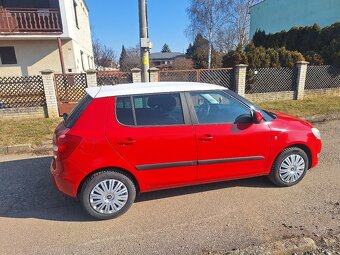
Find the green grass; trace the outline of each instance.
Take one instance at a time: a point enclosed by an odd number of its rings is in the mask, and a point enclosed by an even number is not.
[[[0,146],[3,146],[19,144],[30,144],[33,146],[39,146],[46,142],[48,142],[52,140],[53,131],[58,124],[62,120],[60,119],[34,118],[28,118],[18,119],[15,118],[11,119],[0,119]]]
[[[31,144],[36,147],[41,145],[46,142],[51,142],[53,131],[61,120],[61,119],[31,118],[26,118],[24,119],[0,119],[0,146],[19,144]],[[340,113],[340,97],[330,96],[324,96],[316,98],[301,100],[296,100],[278,101],[257,103],[259,106],[265,109],[282,112],[299,117],[308,117],[323,114]]]
[[[257,105],[264,109],[287,113],[287,114],[302,118],[317,115],[329,114],[334,113],[340,113],[340,96],[321,96],[319,97],[301,100],[293,100],[277,101],[257,103]]]

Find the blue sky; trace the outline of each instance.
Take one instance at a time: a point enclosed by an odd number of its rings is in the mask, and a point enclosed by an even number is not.
[[[109,46],[114,48],[119,57],[122,45],[127,47],[136,46],[139,42],[138,6],[138,0],[86,0],[90,10],[90,17],[92,32],[94,37],[102,41]],[[153,44],[152,52],[160,51],[164,43],[168,43],[172,52],[177,51],[181,52],[186,51],[189,41],[184,32],[189,22],[185,10],[189,4],[189,0],[148,0],[148,8],[149,30],[150,39]]]

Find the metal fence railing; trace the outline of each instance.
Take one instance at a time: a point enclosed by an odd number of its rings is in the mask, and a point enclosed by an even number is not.
[[[323,66],[308,66],[307,71],[305,87],[306,90],[317,89],[336,88],[340,88],[340,68],[335,66],[327,65]]]
[[[38,9],[16,8],[7,8],[9,9],[0,8],[0,34],[5,33],[15,34],[26,33],[62,33],[62,21],[60,11],[59,9],[48,9],[44,8]]]
[[[0,77],[0,109],[8,108],[29,107],[35,107],[42,106],[46,105],[46,100],[45,96],[43,83],[42,76],[27,76],[23,77]]]
[[[246,83],[246,87],[245,94],[260,93],[276,92],[285,91],[291,91],[295,90],[297,82],[297,68],[289,68],[283,67],[285,68],[270,68],[248,69],[247,72]]]
[[[103,71],[97,73],[97,85],[99,86],[114,85],[119,84],[132,83],[132,73],[130,72],[109,72]]]
[[[220,68],[216,69],[203,69],[181,70],[164,70],[159,72],[159,81],[175,81],[194,82],[198,82],[214,84],[223,86],[229,89],[234,90],[234,74],[233,69],[229,68]]]

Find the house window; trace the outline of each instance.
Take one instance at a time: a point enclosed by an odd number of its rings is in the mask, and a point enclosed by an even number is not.
[[[87,55],[88,64],[88,68],[91,69],[91,62],[90,57],[91,56]]]
[[[74,12],[75,18],[76,26],[79,30],[79,25],[77,11],[77,4],[75,0],[73,2],[74,8]]]
[[[84,52],[82,51],[80,51],[81,58],[82,70],[84,71],[85,70],[84,61],[83,56],[84,58]]]
[[[14,47],[0,47],[0,60],[1,64],[17,64],[17,60]]]

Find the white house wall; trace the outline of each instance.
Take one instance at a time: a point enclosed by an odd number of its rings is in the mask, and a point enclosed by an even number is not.
[[[61,73],[61,67],[59,54],[57,40],[32,40],[0,41],[0,47],[14,46],[17,60],[17,64],[6,65],[0,64],[0,77],[6,76],[31,75],[39,75],[41,70],[50,69],[58,73]],[[71,69],[75,71],[76,65],[73,52],[74,50],[73,45],[71,40],[65,41],[64,39],[62,48],[64,53],[64,57],[65,65],[66,70]]]

